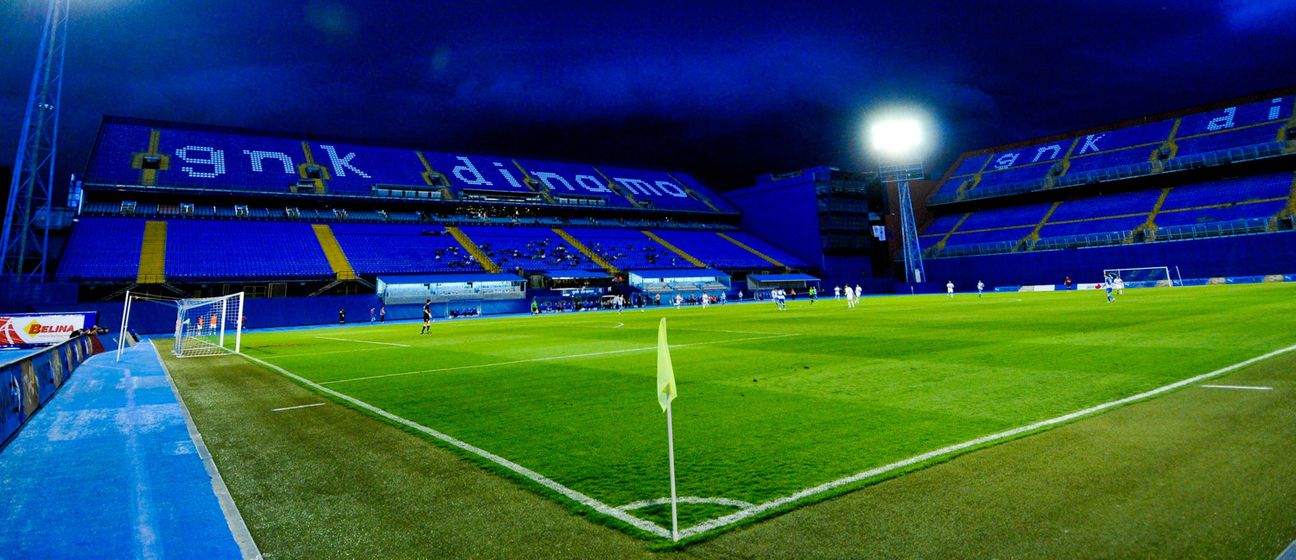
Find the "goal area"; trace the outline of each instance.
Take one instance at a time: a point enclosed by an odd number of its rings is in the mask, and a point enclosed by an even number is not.
[[[1171,268],[1167,266],[1152,266],[1150,267],[1108,268],[1103,270],[1103,276],[1121,280],[1125,287],[1135,288],[1140,287],[1173,287],[1177,285],[1171,274]]]
[[[175,308],[175,318],[173,355],[181,358],[219,355],[240,352],[244,296],[243,292],[223,296],[202,298],[174,298],[128,292],[123,310],[121,333],[127,333],[131,327],[131,315],[141,303],[160,304]],[[121,335],[118,347],[118,360],[128,337]]]

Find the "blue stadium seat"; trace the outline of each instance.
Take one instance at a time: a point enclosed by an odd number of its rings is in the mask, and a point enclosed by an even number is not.
[[[119,280],[135,280],[139,271],[141,251],[146,221],[141,219],[97,217],[82,217],[74,225],[56,275],[57,279],[70,281]]]
[[[1131,232],[1136,228],[1146,222],[1146,216],[1134,216],[1136,217],[1113,218],[1062,223],[1055,223],[1051,221],[1040,229],[1039,234],[1041,239],[1053,237],[1066,237],[1084,235],[1110,233],[1118,233],[1125,234]]]
[[[1289,196],[1293,181],[1293,174],[1289,172],[1281,172],[1240,178],[1178,186],[1171,190],[1162,207],[1162,212],[1193,207],[1234,203],[1251,200],[1282,199]]]
[[[685,252],[707,264],[709,268],[728,269],[768,269],[773,265],[769,262],[710,231],[662,230],[657,230],[653,232]],[[755,237],[740,232],[730,232],[726,234],[790,267],[800,267],[805,265],[802,261]]]
[[[949,214],[938,217],[923,230],[923,235],[936,234],[943,234],[947,233],[954,228],[962,218],[963,214]]]
[[[545,203],[544,195],[571,195],[558,203],[580,205],[589,200],[600,206],[629,208],[630,201],[606,187],[609,180],[615,181],[640,202],[653,208],[702,212],[736,212],[734,208],[688,174],[577,164],[422,151],[297,138],[183,124],[146,123],[125,119],[108,118],[103,122],[84,180],[90,186],[142,185],[210,190],[309,194],[317,177],[324,194],[378,197],[387,197],[389,193],[425,198],[442,197],[441,178],[453,196],[462,196],[468,191],[482,191],[483,196],[510,193],[509,199],[532,203]],[[147,152],[166,161],[146,174],[139,156]],[[148,152],[155,136],[156,152]]]
[[[975,245],[988,243],[1009,242],[1017,242],[1031,233],[1034,227],[1018,227],[1005,229],[967,233],[956,233],[949,236],[946,246],[965,245]]]
[[[1152,210],[1160,196],[1160,189],[1147,190],[1095,196],[1062,202],[1050,217],[1050,222],[1090,219],[1127,214],[1146,214]]]
[[[516,226],[463,226],[461,230],[478,245],[488,257],[504,270],[511,270],[520,267],[527,271],[595,269],[600,268],[549,228]]]
[[[354,270],[360,275],[458,272],[477,272],[485,270],[443,227],[434,225],[392,224],[360,224],[338,223],[331,226],[334,234]]]
[[[1169,211],[1164,211],[1158,214],[1156,221],[1157,227],[1162,227],[1253,219],[1261,219],[1266,220],[1276,215],[1286,207],[1286,200],[1265,202],[1237,204],[1228,206]]]
[[[169,220],[167,228],[166,274],[169,279],[197,280],[254,279],[327,279],[334,274],[309,223],[203,220]]]
[[[1015,226],[1035,226],[1044,216],[1052,205],[1049,203],[1018,206],[982,210],[974,213],[965,220],[958,231],[969,231],[982,229]]]
[[[588,247],[593,252],[621,270],[645,269],[696,268],[693,264],[675,254],[637,230],[604,228],[594,228],[572,227],[564,230]]]
[[[1274,142],[1278,139],[1280,127],[1266,125],[1214,133],[1175,140],[1178,147],[1176,158],[1192,155]]]

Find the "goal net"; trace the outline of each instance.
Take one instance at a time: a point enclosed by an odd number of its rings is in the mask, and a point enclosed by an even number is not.
[[[1156,266],[1152,267],[1112,268],[1103,270],[1104,278],[1109,277],[1120,280],[1124,286],[1132,288],[1141,287],[1171,287],[1176,286],[1171,276],[1170,268],[1165,266]]]
[[[177,300],[177,311],[173,354],[178,357],[191,357],[215,355],[240,352],[244,294],[240,292],[226,296]]]

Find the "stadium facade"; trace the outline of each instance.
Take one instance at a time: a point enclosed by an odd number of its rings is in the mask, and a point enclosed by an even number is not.
[[[963,153],[945,175],[926,206],[935,217],[920,233],[929,279],[940,284],[950,279],[963,288],[982,280],[991,285],[1063,284],[1068,276],[1076,282],[1099,282],[1103,269],[1156,266],[1168,266],[1185,279],[1223,282],[1227,279],[1275,279],[1296,272],[1296,121],[1293,117],[1296,88],[1282,90],[1080,131]]]
[[[768,288],[862,284],[871,292],[891,292],[898,286],[896,200],[874,173],[822,167],[760,177],[749,187],[718,194],[687,173],[414,149],[271,132],[105,116],[77,193],[74,223],[65,237],[55,236],[62,253],[50,284],[8,293],[6,305],[64,309],[73,304],[112,316],[125,290],[192,297],[244,292],[259,325],[325,323],[342,307],[363,320],[366,308],[392,304],[391,319],[414,317],[421,302],[433,298],[439,314],[521,312],[534,300],[554,309],[576,308],[615,292],[637,301]],[[1104,268],[1169,267],[1180,277],[1205,282],[1226,278],[1279,279],[1296,271],[1296,96],[1295,88],[962,154],[939,181],[915,185],[929,284],[905,287],[926,291],[950,281],[965,290],[983,281],[992,287],[1098,281]]]

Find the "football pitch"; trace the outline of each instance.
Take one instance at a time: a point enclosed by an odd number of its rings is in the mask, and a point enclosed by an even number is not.
[[[1264,285],[1131,290],[1112,305],[1098,292],[932,296],[872,298],[849,310],[843,300],[791,301],[782,313],[771,303],[566,314],[437,322],[426,336],[412,323],[247,333],[242,340],[246,355],[336,399],[444,442],[493,471],[509,476],[568,506],[644,537],[663,538],[670,523],[665,419],[655,397],[657,325],[666,316],[679,394],[673,406],[680,526],[686,537],[699,537],[825,498],[971,450],[1052,426],[1035,424],[1173,384],[1296,344],[1296,285]]]

